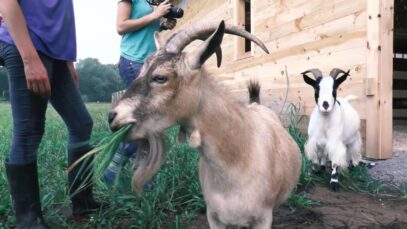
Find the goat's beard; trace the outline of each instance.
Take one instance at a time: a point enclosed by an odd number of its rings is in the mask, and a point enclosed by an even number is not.
[[[138,159],[135,164],[135,168],[132,179],[132,185],[135,191],[139,193],[142,189],[145,183],[149,180],[156,174],[160,167],[162,163],[163,159],[165,155],[165,148],[163,132],[158,134],[153,134],[149,135],[144,139],[140,140],[140,144],[136,153]]]

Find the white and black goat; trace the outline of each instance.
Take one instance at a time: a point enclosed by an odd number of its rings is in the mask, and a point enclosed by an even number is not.
[[[356,97],[350,96],[343,98],[337,98],[337,90],[340,84],[344,82],[349,74],[349,71],[346,72],[335,67],[330,73],[330,77],[324,77],[319,69],[311,69],[302,73],[305,82],[313,87],[315,92],[315,100],[317,104],[311,115],[308,130],[308,140],[305,146],[305,152],[308,159],[314,164],[324,166],[330,160],[332,168],[330,186],[335,191],[339,189],[338,170],[346,170],[351,163],[354,166],[358,165],[361,160],[361,138],[359,130],[360,124],[360,120],[357,112],[348,102]],[[308,73],[314,74],[314,79],[308,77]]]
[[[298,181],[301,164],[300,150],[295,142],[282,125],[277,115],[271,110],[255,102],[247,106],[242,106],[229,97],[225,91],[205,70],[203,65],[209,57],[216,53],[220,64],[221,51],[220,46],[225,32],[242,36],[254,42],[267,52],[264,43],[240,27],[226,25],[222,22],[218,23],[195,24],[176,33],[164,43],[156,36],[157,52],[150,56],[143,66],[139,77],[135,80],[109,115],[110,129],[116,130],[130,123],[134,124],[128,135],[128,140],[145,139],[153,140],[153,146],[158,152],[151,150],[147,158],[136,171],[133,177],[133,183],[136,188],[140,188],[144,182],[157,172],[164,155],[163,148],[155,143],[162,144],[162,138],[154,136],[160,136],[165,129],[179,124],[189,138],[189,145],[201,152],[199,172],[200,182],[207,207],[207,217],[211,228],[224,228],[231,225],[270,229],[272,224],[273,209],[287,198]],[[205,40],[191,52],[183,52],[184,48],[196,39]],[[258,101],[258,87],[251,82],[249,88],[252,101]]]

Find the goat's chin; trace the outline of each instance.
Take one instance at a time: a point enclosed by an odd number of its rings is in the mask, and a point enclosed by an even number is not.
[[[148,135],[148,133],[144,132],[137,128],[133,127],[128,133],[125,139],[125,141],[130,142],[132,142],[143,139],[146,139]]]
[[[324,115],[328,115],[330,112],[330,110],[326,110],[320,109],[319,111]]]

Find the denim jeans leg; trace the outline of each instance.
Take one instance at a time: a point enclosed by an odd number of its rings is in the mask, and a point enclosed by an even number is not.
[[[45,114],[47,106],[47,98],[43,98],[28,90],[25,76],[24,67],[20,54],[15,46],[0,42],[0,62],[3,63],[7,70],[8,74],[13,123],[13,131],[11,147],[8,160],[8,164],[21,165],[28,164],[34,162],[37,157],[37,151],[43,135],[45,126]],[[52,63],[47,59],[42,58],[43,63],[49,74],[52,70]]]
[[[93,126],[93,121],[78,91],[68,67],[67,62],[63,61],[55,61],[54,68],[52,75],[51,85],[52,87],[52,93],[50,99],[52,105],[62,118],[68,129],[68,150],[73,151],[81,151],[90,149],[90,139]]]
[[[123,57],[120,57],[119,66],[119,70],[120,76],[123,82],[125,83],[126,87],[129,87],[134,80],[139,76],[143,63],[139,63],[134,61],[129,60]]]
[[[123,57],[120,57],[119,66],[119,72],[122,79],[128,88],[134,80],[139,76],[143,63],[139,63],[134,61],[129,60]],[[139,143],[137,142],[133,142],[135,143],[125,143],[123,154],[128,158],[130,158],[137,150]]]

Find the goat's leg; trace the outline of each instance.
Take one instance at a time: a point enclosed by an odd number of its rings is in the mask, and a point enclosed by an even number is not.
[[[320,147],[317,146],[316,141],[312,140],[314,139],[309,139],[305,145],[305,152],[307,159],[311,161],[312,163],[312,170],[315,174],[319,174],[323,172],[325,169],[326,160],[324,160],[323,152]]]
[[[332,168],[332,170],[330,182],[330,188],[334,191],[338,191],[339,189],[339,176],[336,165],[333,165]]]
[[[209,224],[210,229],[226,229],[226,225],[225,225],[221,222],[220,221],[216,213],[210,211],[208,205],[207,207],[207,217]]]
[[[254,226],[249,228],[258,229],[271,229],[272,225],[273,212],[272,209],[269,211],[267,211],[267,215],[266,213],[263,218],[254,224]]]
[[[319,164],[319,158],[317,142],[313,139],[309,139],[305,145],[305,154],[308,159],[309,160],[314,164],[320,165]]]
[[[338,191],[339,189],[339,175],[338,170],[341,169],[346,169],[347,167],[347,163],[346,146],[341,142],[332,142],[327,144],[327,150],[332,163],[332,171],[331,175],[330,186],[333,191]]]
[[[355,139],[352,143],[348,145],[347,150],[347,155],[353,167],[359,165],[359,162],[361,162],[361,153],[360,155],[361,150],[361,146],[362,146],[360,134],[358,133],[357,137]]]

